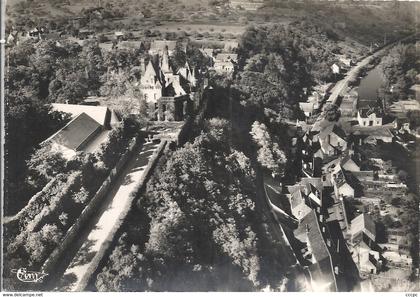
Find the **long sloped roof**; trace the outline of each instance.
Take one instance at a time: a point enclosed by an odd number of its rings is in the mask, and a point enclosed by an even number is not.
[[[100,124],[85,113],[81,113],[64,127],[57,132],[45,141],[51,141],[57,143],[75,151],[81,148],[81,147],[89,137],[101,128]]]
[[[351,221],[351,234],[353,235],[363,231],[365,229],[372,233],[372,234],[376,236],[376,231],[375,224],[372,218],[368,214],[362,213]]]
[[[84,105],[68,104],[55,103],[51,104],[54,111],[57,111],[71,114],[73,118],[78,116],[83,113],[84,113],[101,125],[106,125],[106,123],[108,108],[105,106],[96,106]]]
[[[299,225],[297,230],[295,230],[295,236],[302,238],[306,236],[308,245],[312,255],[315,260],[309,268],[313,280],[319,284],[329,284],[324,290],[336,291],[336,280],[334,274],[330,253],[323,237],[316,213],[313,210],[304,217]]]

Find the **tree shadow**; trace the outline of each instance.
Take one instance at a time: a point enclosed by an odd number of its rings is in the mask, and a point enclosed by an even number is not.
[[[73,285],[77,280],[77,278],[75,274],[73,273],[69,273],[71,274],[65,274],[60,280],[58,285],[57,286],[57,291],[66,292],[71,291],[72,287],[72,283]]]
[[[150,158],[155,150],[155,147],[151,145],[145,145],[140,153],[136,156],[135,160],[132,161],[131,167],[125,174],[124,179],[122,183],[122,185],[128,185],[134,182],[131,173],[134,173],[142,170],[146,167],[150,160]]]
[[[95,242],[96,241],[90,240],[88,240],[88,241],[84,243],[73,259],[68,268],[69,269],[73,268],[77,266],[84,265],[88,263],[92,260],[96,253],[96,251],[90,251],[90,249],[94,246]]]

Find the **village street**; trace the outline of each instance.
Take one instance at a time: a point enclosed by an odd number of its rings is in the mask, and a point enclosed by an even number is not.
[[[56,289],[60,290],[73,291],[83,290],[86,285],[88,275],[91,269],[95,269],[103,255],[99,252],[103,246],[113,235],[130,208],[133,198],[130,194],[135,191],[145,172],[146,167],[159,144],[151,143],[146,143],[141,147],[127,163],[120,176],[105,198],[101,207],[98,211],[95,217],[91,219],[91,224],[87,225],[83,233],[73,247],[80,247],[68,266],[64,273],[63,282]]]

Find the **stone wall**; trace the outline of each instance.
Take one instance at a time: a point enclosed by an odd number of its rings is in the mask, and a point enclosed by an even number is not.
[[[125,154],[121,158],[112,170],[107,178],[87,205],[79,217],[73,225],[67,232],[61,244],[55,249],[44,263],[42,267],[42,271],[51,274],[56,270],[56,265],[58,261],[65,253],[69,247],[74,241],[92,216],[99,207],[101,202],[108,192],[113,183],[118,177],[125,164],[132,155],[132,153],[140,146],[140,142],[137,138],[137,141],[132,143]]]
[[[77,286],[76,291],[83,291],[87,286],[91,280],[93,276],[97,274],[97,270],[101,262],[105,255],[109,255],[111,245],[114,240],[116,235],[121,227],[126,217],[129,212],[136,197],[142,193],[148,180],[152,174],[156,164],[163,152],[167,144],[164,140],[155,151],[153,154],[144,171],[142,179],[140,180],[133,191],[130,195],[131,204],[130,202],[127,208],[122,212],[118,220],[119,223],[113,226],[112,232],[110,234],[106,239],[94,257],[91,262],[92,264],[89,268],[84,277],[80,282],[78,288]]]

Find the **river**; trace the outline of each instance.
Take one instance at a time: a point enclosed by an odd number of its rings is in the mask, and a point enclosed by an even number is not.
[[[377,103],[378,96],[377,92],[383,82],[383,76],[378,67],[374,67],[376,68],[371,69],[364,78],[362,78],[359,86],[358,91],[359,98],[358,107],[365,107],[369,105],[371,106]]]

